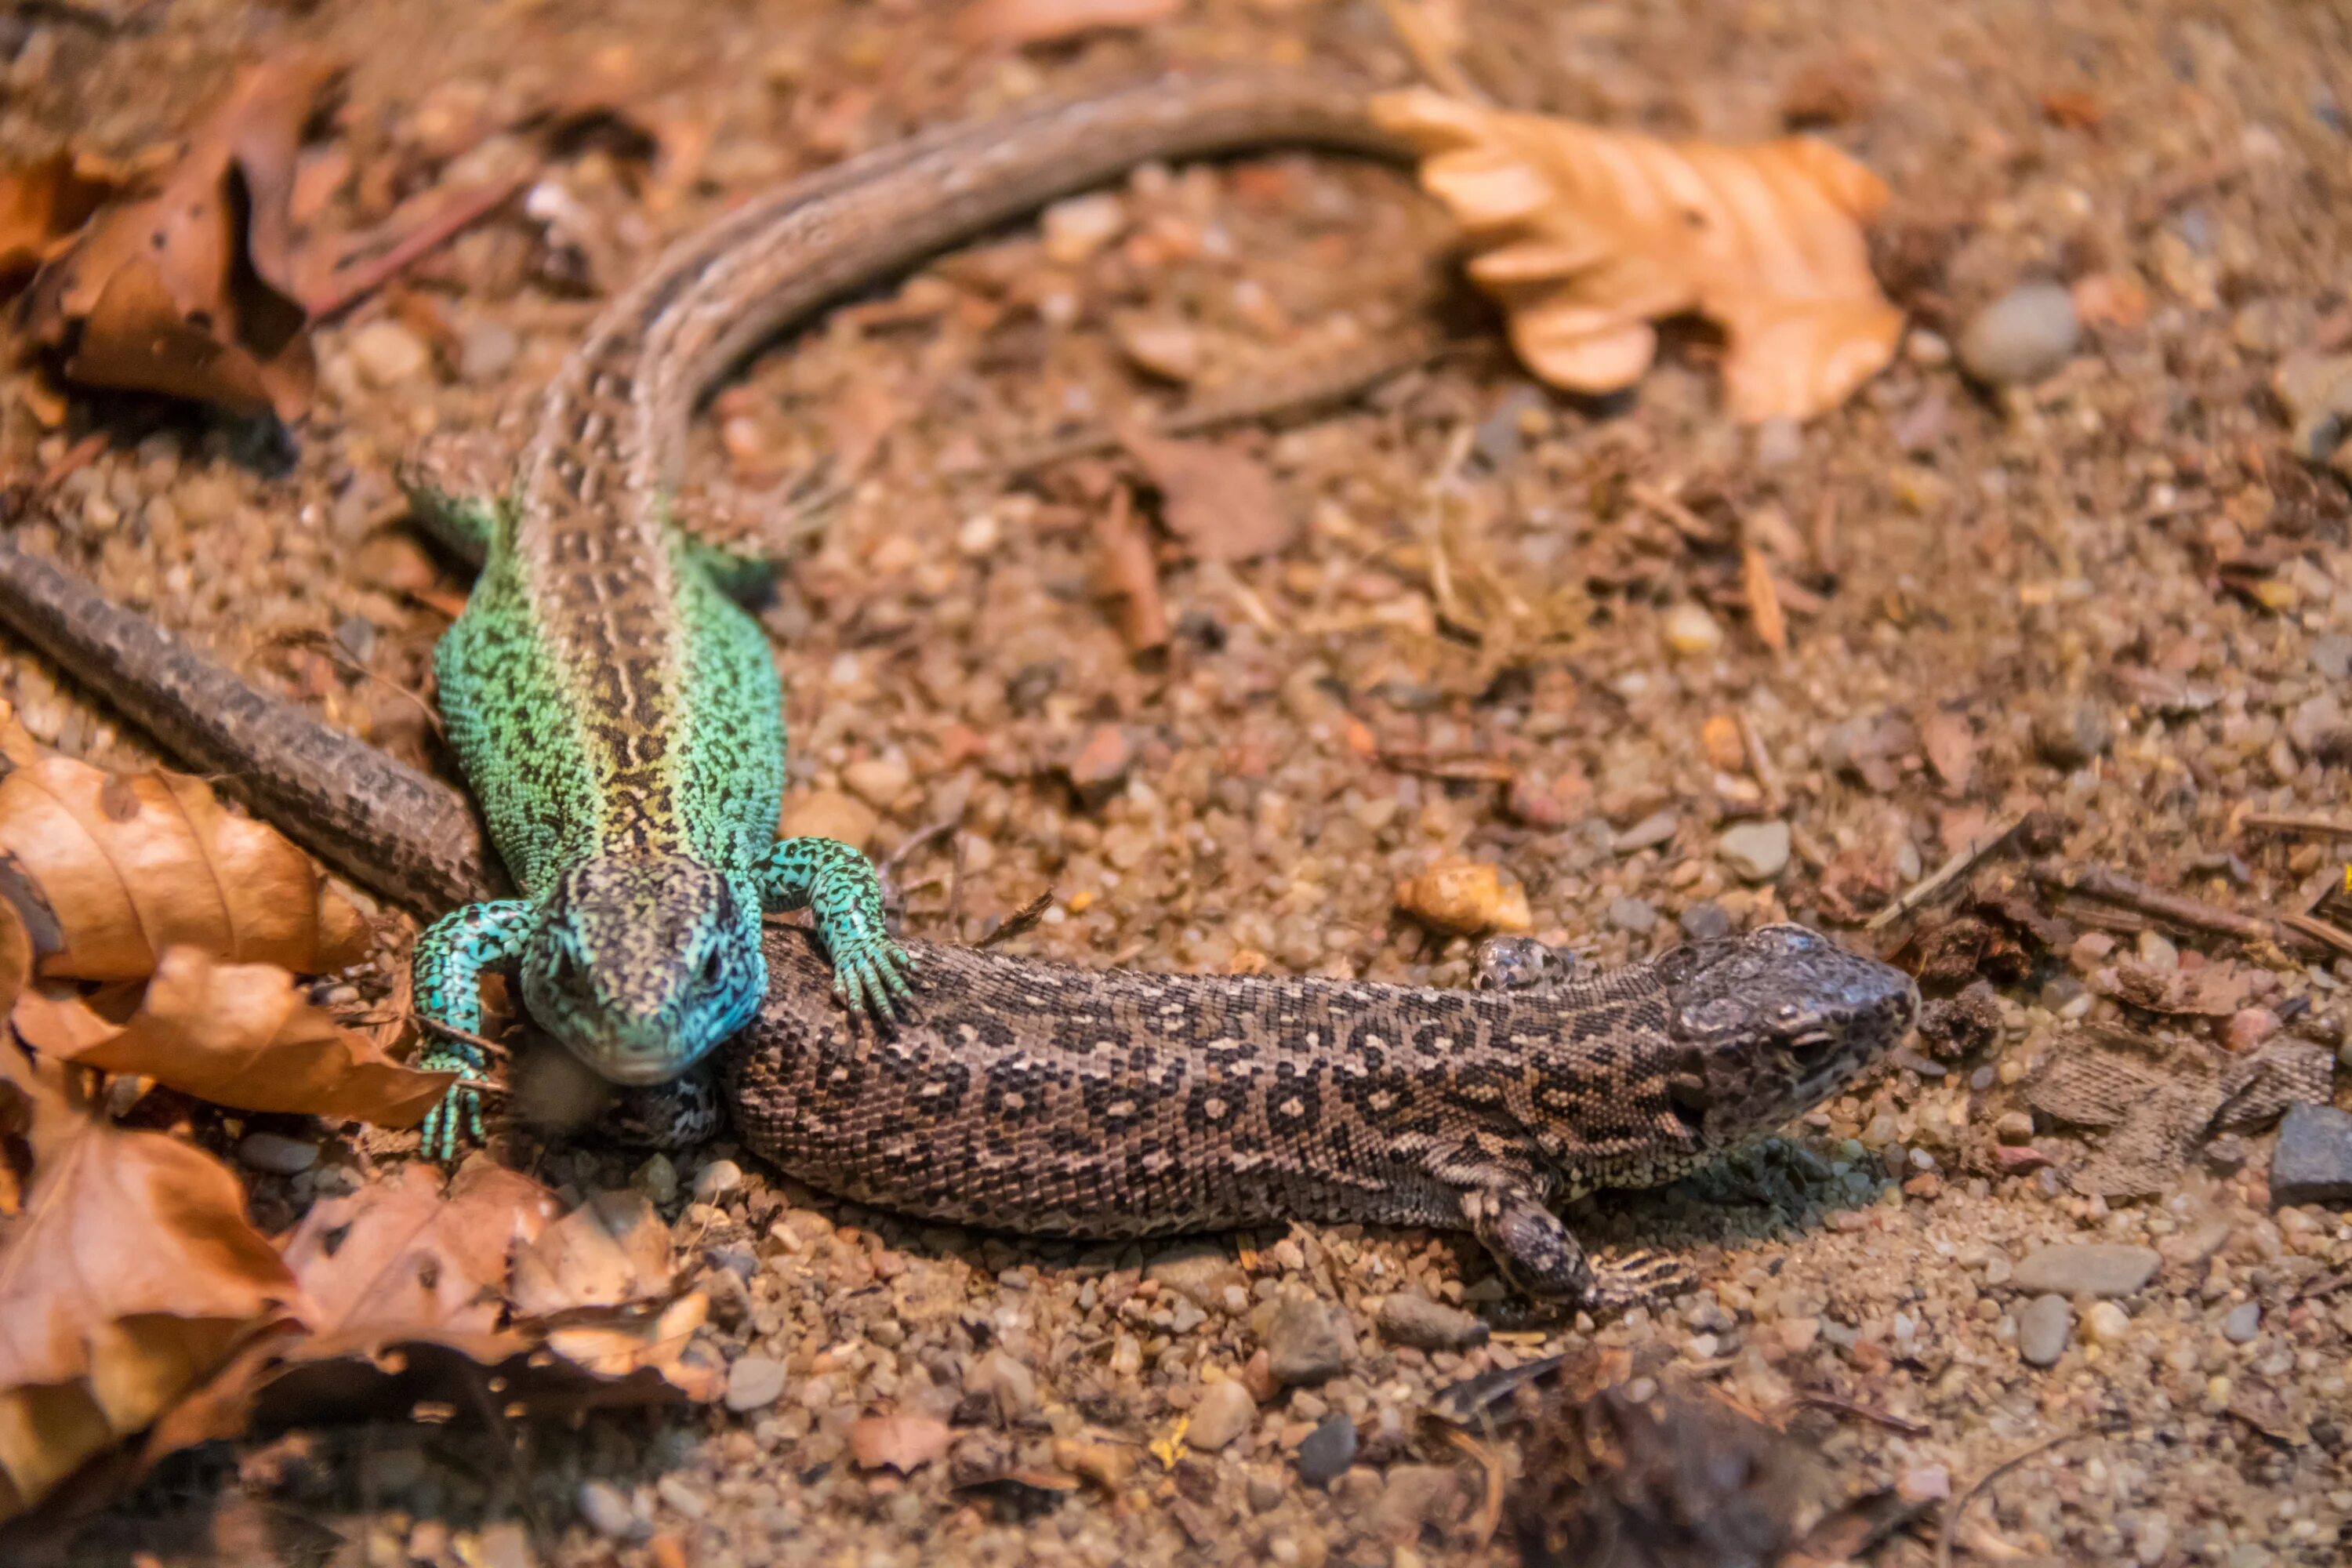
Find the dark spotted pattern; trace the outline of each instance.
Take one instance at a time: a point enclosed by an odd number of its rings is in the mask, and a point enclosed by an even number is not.
[[[1487,968],[1504,989],[1444,991],[1304,979],[1097,973],[960,948],[909,944],[919,962],[910,1016],[885,1036],[833,1004],[824,958],[799,931],[769,932],[769,999],[759,1017],[720,1054],[728,1107],[743,1141],[795,1177],[877,1205],[1020,1232],[1120,1237],[1305,1219],[1471,1227],[1520,1286],[1546,1300],[1597,1300],[1593,1269],[1549,1205],[1589,1189],[1669,1181],[1820,1102],[1902,1039],[1918,1005],[1908,977],[1796,927],[1776,925],[1619,971],[1581,974],[1500,951]]]

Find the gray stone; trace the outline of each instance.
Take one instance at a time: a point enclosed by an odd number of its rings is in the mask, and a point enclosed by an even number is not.
[[[1428,1351],[1459,1351],[1485,1342],[1488,1336],[1488,1324],[1473,1314],[1431,1300],[1418,1294],[1402,1293],[1388,1297],[1379,1311],[1378,1327],[1382,1335],[1392,1342]]]
[[[1247,1279],[1236,1263],[1221,1249],[1208,1244],[1188,1244],[1166,1253],[1147,1267],[1144,1277],[1181,1296],[1201,1309],[1213,1310],[1224,1306],[1227,1288],[1239,1285],[1246,1289]]]
[[[1327,1380],[1343,1370],[1346,1347],[1329,1308],[1318,1300],[1292,1297],[1278,1303],[1265,1334],[1271,1373],[1277,1383],[1286,1385],[1313,1384]]]
[[[2104,709],[2092,700],[2060,696],[2037,705],[2031,720],[2036,751],[2051,764],[2071,771],[2086,765],[2107,748],[2113,738],[2112,724]]]
[[[1185,1428],[1184,1438],[1188,1446],[1203,1452],[1216,1452],[1227,1447],[1252,1426],[1256,1415],[1256,1405],[1247,1390],[1236,1379],[1229,1378],[1205,1387]]]
[[[1769,881],[1779,876],[1788,864],[1791,845],[1790,828],[1784,821],[1741,823],[1723,832],[1719,840],[1719,852],[1735,871],[1745,879],[1756,882]]]
[[[1978,380],[1995,385],[2028,384],[2042,379],[2063,364],[2079,342],[2080,321],[2069,289],[2053,282],[2024,283],[1977,312],[1960,334],[1957,346],[1962,366]]]
[[[1694,904],[1685,909],[1678,918],[1678,924],[1685,936],[1693,941],[1712,940],[1728,935],[1733,928],[1732,917],[1719,905],[1710,900]]]
[[[2352,637],[2331,635],[2316,638],[2310,647],[2310,656],[2314,669],[2331,681],[2342,681],[2352,678]]]
[[[1627,854],[1664,845],[1674,837],[1679,823],[1677,814],[1669,808],[1654,813],[1618,833],[1612,837],[1612,846],[1615,853]]]
[[[2352,1115],[2326,1106],[2299,1102],[2290,1106],[2282,1123],[2272,1163],[2270,1190],[2273,1205],[2340,1203],[2352,1199]]]
[[[742,1169],[735,1161],[720,1158],[707,1163],[697,1174],[693,1187],[693,1195],[697,1201],[709,1204],[740,1188],[744,1179]]]
[[[290,1175],[310,1169],[316,1163],[320,1152],[315,1143],[268,1131],[255,1131],[245,1136],[236,1146],[237,1160],[250,1168],[277,1174]]]
[[[784,1364],[768,1357],[755,1354],[740,1357],[730,1368],[724,1400],[729,1410],[743,1413],[763,1408],[775,1401],[784,1390],[787,1373]]]
[[[2028,1364],[2044,1368],[2057,1363],[2071,1340],[2074,1321],[2073,1308],[2065,1296],[2046,1293],[2030,1301],[2019,1314],[2018,1343],[2021,1356]]]
[[[1335,1412],[1320,1422],[1300,1445],[1295,1460],[1300,1479],[1314,1486],[1327,1486],[1353,1466],[1359,1446],[1355,1425],[1346,1414]]]
[[[2087,1295],[2102,1299],[2129,1296],[2145,1286],[2155,1276],[2162,1259],[2153,1248],[2132,1245],[2089,1243],[2043,1247],[2030,1253],[2016,1265],[2012,1280],[2021,1290],[2070,1296]]]
[[[1650,903],[1637,897],[1621,896],[1611,900],[1607,910],[1607,917],[1611,924],[1618,929],[1635,934],[1645,934],[1655,929],[1659,921],[1658,912]]]
[[[2223,1337],[2232,1343],[2242,1344],[2252,1342],[2259,1333],[2261,1320],[2261,1309],[2258,1303],[2247,1302],[2235,1307],[2225,1316],[2222,1326]]]
[[[592,1479],[580,1484],[574,1503],[583,1521],[599,1534],[612,1540],[636,1540],[651,1532],[637,1520],[626,1497],[621,1490],[606,1481]]]

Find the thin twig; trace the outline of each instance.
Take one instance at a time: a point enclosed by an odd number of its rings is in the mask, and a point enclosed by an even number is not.
[[[301,304],[313,323],[333,317],[433,250],[508,202],[529,184],[530,177],[520,175],[447,195],[433,212],[373,258],[361,261],[356,252],[371,236],[352,236],[352,247],[315,285],[304,290]]]
[[[2242,827],[2263,828],[2293,834],[2352,837],[2352,822],[2316,815],[2266,812],[2247,812],[2238,819]]]
[[[2309,914],[2289,912],[2279,916],[2281,923],[2317,943],[2332,950],[2340,955],[2352,956],[2352,933],[2334,924]]]
[[[2289,915],[2276,918],[2242,912],[2187,895],[2163,891],[2104,867],[2046,859],[2031,865],[2028,875],[2047,889],[2121,907],[2176,927],[2232,937],[2249,942],[2272,942],[2285,946],[2293,936],[2306,943],[2352,953],[2352,936],[2311,917]]]
[[[1775,765],[1753,721],[1746,710],[1735,710],[1733,716],[1739,733],[1750,773],[1763,796],[1763,803],[1769,813],[1777,816],[1783,811],[1786,802]]]
[[[1997,1464],[1962,1491],[1947,1511],[1939,1532],[1937,1554],[1937,1568],[1950,1568],[1952,1549],[1958,1524],[1975,1498],[1999,1478],[2024,1463],[2056,1447],[2086,1436],[2105,1434],[2112,1429],[2110,1423],[2100,1423],[2055,1435]]]
[[[1021,936],[1035,927],[1053,902],[1053,894],[1049,889],[972,946],[983,950]]]
[[[1794,1407],[1817,1408],[1870,1422],[1904,1436],[1916,1437],[1928,1436],[1933,1430],[1928,1425],[1905,1419],[1835,1395],[1822,1393],[1801,1394],[1791,1402]]]
[[[1932,900],[1966,875],[1987,858],[2006,847],[2026,817],[2022,811],[1986,837],[1973,840],[1934,872],[1917,883],[1868,921],[1864,930],[1880,930]]]

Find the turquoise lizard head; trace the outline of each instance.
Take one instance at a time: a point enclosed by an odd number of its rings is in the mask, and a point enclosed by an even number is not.
[[[758,906],[726,874],[687,856],[635,854],[587,859],[563,874],[545,896],[519,965],[524,1002],[531,1016],[601,1077],[621,1086],[659,1083],[677,1076],[751,1020],[765,994],[766,968],[761,947]]]

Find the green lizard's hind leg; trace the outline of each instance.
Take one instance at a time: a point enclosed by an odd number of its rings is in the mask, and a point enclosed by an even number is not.
[[[811,908],[835,971],[835,994],[854,1012],[865,1012],[878,1021],[896,1016],[907,996],[913,961],[888,935],[879,879],[870,861],[851,845],[828,838],[802,836],[776,842],[759,867],[759,881],[765,907],[777,911]]]
[[[478,1037],[481,1025],[480,978],[486,971],[510,971],[527,938],[534,906],[523,900],[508,900],[465,905],[436,921],[417,937],[412,954],[413,1005],[428,1037],[427,1048],[416,1064],[425,1070],[454,1071],[467,1079],[478,1079],[488,1066],[480,1048],[466,1037]],[[427,1158],[446,1163],[484,1138],[480,1090],[462,1083],[453,1087],[423,1122],[423,1152]]]
[[[472,432],[446,432],[426,438],[397,468],[395,476],[417,521],[451,553],[478,565],[487,557],[499,523],[499,501],[512,482],[512,443],[498,437]]]

